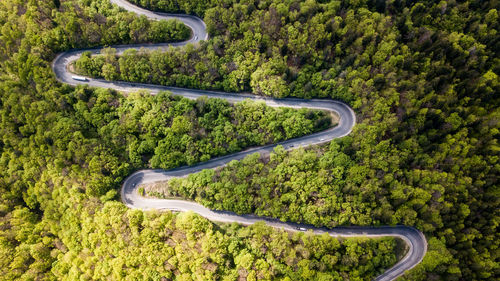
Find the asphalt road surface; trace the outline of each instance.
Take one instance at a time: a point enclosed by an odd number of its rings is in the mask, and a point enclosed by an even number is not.
[[[72,50],[59,54],[53,62],[52,67],[57,79],[61,82],[72,85],[85,84],[95,87],[109,88],[125,92],[129,92],[145,89],[155,94],[161,91],[170,91],[174,94],[193,99],[203,96],[225,99],[232,103],[241,101],[245,99],[260,100],[273,107],[286,107],[320,109],[336,113],[340,118],[338,126],[324,131],[266,146],[250,148],[244,151],[213,159],[193,166],[176,168],[171,170],[141,170],[132,174],[124,181],[121,191],[121,199],[127,207],[147,210],[154,209],[178,211],[192,211],[210,220],[222,222],[235,222],[246,225],[252,224],[258,221],[264,221],[271,226],[289,231],[301,231],[305,229],[316,234],[326,233],[335,237],[383,237],[390,236],[402,239],[408,246],[408,252],[402,260],[379,276],[374,280],[393,280],[421,262],[427,250],[427,242],[424,235],[416,229],[408,226],[340,227],[329,229],[294,223],[286,223],[275,219],[250,215],[239,215],[226,211],[214,211],[194,202],[179,200],[145,198],[138,194],[137,186],[141,184],[167,180],[172,177],[183,177],[199,171],[223,166],[233,160],[239,160],[247,155],[257,152],[266,154],[271,152],[277,145],[281,145],[288,150],[327,142],[348,135],[356,123],[356,118],[352,109],[347,105],[338,101],[313,99],[309,100],[289,98],[283,99],[268,98],[249,94],[240,94],[179,88],[145,84],[103,80],[89,78],[85,81],[74,80],[68,69],[69,64],[79,58],[84,51],[90,51],[94,54],[100,53],[101,48]],[[124,0],[109,0],[113,3],[125,9],[155,20],[166,19],[178,19],[192,29],[192,36],[188,41],[175,43],[125,45],[113,46],[119,55],[126,50],[133,48],[137,49],[142,48],[151,50],[185,46],[187,44],[195,44],[201,40],[207,40],[208,36],[204,22],[195,16],[154,12],[137,7]]]

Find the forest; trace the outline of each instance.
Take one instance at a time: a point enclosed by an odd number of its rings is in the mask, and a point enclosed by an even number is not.
[[[348,136],[325,145],[288,152],[279,147],[268,158],[254,155],[216,171],[210,170],[165,183],[161,190],[167,196],[182,196],[213,208],[262,215],[320,226],[405,224],[424,231],[430,248],[422,263],[403,276],[402,280],[496,280],[500,277],[499,184],[500,80],[498,1],[462,1],[290,0],[134,1],[150,9],[195,14],[204,18],[211,38],[197,46],[150,53],[136,50],[117,57],[111,47],[104,56],[84,56],[74,67],[95,77],[193,88],[255,93],[274,97],[333,98],[349,103],[356,112],[358,124]],[[390,238],[341,240],[304,233],[292,234],[263,226],[217,225],[192,213],[148,212],[129,210],[117,200],[122,180],[136,169],[151,167],[169,168],[201,161],[248,147],[302,135],[334,125],[323,112],[274,108],[251,102],[231,105],[219,100],[203,99],[192,101],[164,93],[153,97],[143,91],[126,96],[113,91],[57,83],[50,65],[57,53],[67,49],[145,42],[181,41],[189,37],[189,29],[175,21],[154,22],[124,11],[104,0],[1,0],[0,5],[0,252],[0,280],[73,280],[77,279],[212,280],[260,279],[297,280],[369,280],[397,261],[398,241]]]
[[[167,92],[161,92],[157,95],[151,95],[146,92],[136,92],[125,97],[109,90],[80,88],[67,96],[77,118],[82,121],[83,130],[90,132],[97,129],[95,137],[107,146],[115,148],[117,154],[128,154],[128,163],[135,168],[144,167],[168,169],[209,160],[215,156],[220,156],[239,151],[248,147],[269,144],[300,136],[328,128],[332,123],[331,118],[326,112],[317,110],[267,107],[264,103],[248,100],[232,105],[225,101],[203,97],[195,100],[174,96]]]
[[[163,29],[154,29],[155,23],[119,10],[105,1],[8,1],[0,2],[1,45],[0,89],[1,105],[0,176],[0,280],[56,280],[95,279],[160,280],[176,278],[180,280],[231,280],[240,276],[248,280],[267,279],[341,280],[346,278],[369,280],[397,261],[397,240],[391,238],[338,240],[327,236],[320,237],[304,233],[292,234],[261,225],[246,227],[235,225],[216,225],[192,213],[182,214],[134,211],[117,202],[117,192],[123,179],[135,169],[150,167],[168,168],[200,161],[255,145],[270,143],[323,129],[334,124],[324,112],[268,107],[261,103],[246,101],[233,105],[220,100],[201,98],[195,101],[173,96],[167,92],[154,96],[141,92],[124,96],[114,91],[84,87],[75,88],[57,83],[49,64],[60,50],[105,44],[146,42],[157,40],[179,41],[184,37],[175,34],[186,27],[166,22]],[[141,37],[145,31],[153,37]],[[121,32],[107,33],[110,29]]]
[[[205,22],[213,38],[196,49],[170,50],[169,58],[180,58],[169,64],[185,66],[175,70],[165,67],[172,75],[199,76],[200,80],[183,86],[199,87],[199,83],[210,81],[208,88],[232,91],[246,91],[279,97],[329,97],[349,102],[357,112],[358,123],[353,134],[324,147],[287,153],[279,150],[269,160],[254,156],[216,172],[207,171],[165,184],[160,190],[161,196],[180,196],[194,200],[212,208],[264,215],[327,226],[358,224],[367,225],[394,224],[414,225],[426,233],[432,251],[422,264],[408,275],[409,281],[436,278],[455,280],[497,279],[500,273],[498,247],[499,197],[497,180],[499,173],[499,70],[498,1],[398,1],[391,4],[380,1],[249,1],[216,4],[205,12]],[[187,66],[199,63],[208,66],[198,71]],[[167,85],[171,81],[158,81]]]
[[[215,6],[217,2],[223,2],[218,0],[188,0],[190,1],[182,0],[130,0],[129,2],[148,9],[154,11],[173,13],[191,14],[196,15],[200,17],[204,16],[206,10]]]

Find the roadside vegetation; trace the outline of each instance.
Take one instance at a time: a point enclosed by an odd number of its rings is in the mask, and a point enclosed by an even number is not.
[[[57,260],[48,258],[47,262],[55,261],[50,273],[58,280],[75,280],[86,278],[97,280],[105,279],[148,280],[232,280],[240,278],[247,280],[371,280],[396,262],[396,242],[394,238],[338,240],[327,235],[320,236],[300,232],[292,234],[281,230],[276,230],[262,223],[246,227],[235,224],[223,225],[215,225],[193,213],[174,214],[169,212],[143,212],[139,210],[130,210],[119,202],[109,202],[95,211],[86,208],[80,216],[82,222],[78,238],[84,249],[76,250],[70,246],[67,250],[63,243],[73,238],[64,236],[53,241],[63,250],[53,249],[61,255]]]
[[[280,1],[238,0],[195,2],[190,11],[204,17],[211,39],[199,46],[167,51],[157,69],[147,68],[160,53],[144,54],[139,50],[124,55],[131,61],[119,64],[121,57],[92,69],[94,57],[81,64],[106,78],[104,68],[119,79],[207,89],[247,91],[275,97],[296,96],[340,99],[354,106],[358,123],[351,135],[326,146],[288,152],[278,149],[269,160],[253,156],[215,172],[205,171],[173,184],[174,192],[216,208],[267,215],[326,226],[396,224],[415,226],[426,234],[430,249],[423,262],[403,278],[409,280],[497,280],[500,274],[498,246],[500,242],[498,181],[499,175],[499,40],[498,1]],[[57,53],[67,49],[156,41],[177,41],[190,36],[179,23],[155,23],[122,11],[105,0],[1,0],[0,9],[0,235],[0,280],[153,279],[167,278],[216,280],[244,278],[298,280],[370,279],[395,262],[394,239],[340,241],[327,237],[284,233],[261,225],[245,228],[234,225],[220,227],[196,215],[132,211],[116,201],[121,182],[134,170],[143,167],[169,167],[199,161],[246,146],[287,137],[287,117],[294,116],[312,130],[323,122],[323,113],[270,109],[254,103],[232,107],[217,101],[173,99],[167,92],[155,98],[139,93],[126,97],[109,90],[67,86],[56,82],[50,64]],[[268,131],[244,135],[247,128],[258,128],[269,124]],[[242,131],[230,136],[222,127],[205,126],[206,122]],[[246,120],[248,107],[260,114],[257,120]],[[133,77],[128,69],[137,64],[146,68]],[[204,138],[215,132],[212,142],[202,148]]]
[[[164,93],[154,96],[144,93],[136,93],[125,97],[114,91],[62,85],[56,82],[50,64],[56,53],[64,49],[85,47],[111,43],[137,43],[147,39],[132,36],[138,29],[133,15],[121,12],[104,1],[7,1],[0,1],[0,100],[0,242],[0,280],[6,280],[153,279],[168,278],[214,280],[229,278],[289,279],[360,278],[369,280],[396,262],[394,239],[351,239],[342,241],[328,237],[286,233],[261,225],[246,228],[235,225],[216,225],[196,215],[131,211],[116,201],[120,182],[135,169],[143,167],[169,167],[202,160],[250,145],[257,145],[295,136],[329,126],[330,119],[324,112],[273,108],[247,101],[231,106],[224,101],[203,99],[192,101]],[[114,22],[112,18],[131,18],[132,22]],[[106,33],[107,28],[124,32]],[[158,36],[169,35],[167,31],[159,31]]]
[[[170,192],[201,202],[207,206],[244,213],[253,213],[329,226],[349,224],[402,224],[415,226],[427,234],[431,250],[422,264],[407,276],[408,280],[446,279],[455,280],[496,280],[500,274],[498,248],[500,239],[498,228],[500,199],[497,184],[499,173],[499,78],[498,1],[264,1],[242,0],[232,4],[213,3],[213,7],[205,11],[204,18],[212,39],[197,48],[167,51],[169,59],[166,67],[158,69],[176,77],[175,81],[168,78],[158,83],[234,91],[246,91],[278,97],[326,97],[343,100],[351,104],[357,113],[358,124],[352,134],[325,147],[286,153],[277,150],[274,161],[253,156],[217,172],[207,171],[169,184]]]
[[[88,129],[97,129],[97,137],[104,144],[126,154],[127,162],[133,167],[144,167],[168,169],[185,165],[190,165],[219,156],[240,151],[246,147],[265,145],[327,129],[332,124],[330,115],[324,111],[303,109],[277,108],[269,107],[262,103],[248,100],[232,105],[223,100],[203,98],[195,100],[174,96],[167,92],[162,92],[157,95],[151,95],[147,92],[134,93],[124,97],[112,91],[81,88],[74,92],[75,100],[75,113]]]
[[[146,8],[149,10],[164,12],[174,13],[191,14],[203,17],[207,9],[213,7],[220,0],[191,0],[187,1],[181,0],[132,0],[128,2],[133,3],[138,6]]]

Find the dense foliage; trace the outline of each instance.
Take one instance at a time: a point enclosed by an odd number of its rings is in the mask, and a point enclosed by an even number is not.
[[[61,225],[45,220],[37,223],[36,215],[25,208],[16,209],[2,220],[2,245],[3,257],[0,261],[0,280],[100,280],[104,279],[123,280],[183,280],[233,280],[239,277],[249,280],[341,280],[349,279],[368,280],[396,262],[396,242],[393,238],[373,239],[351,239],[340,241],[327,235],[319,236],[306,233],[289,234],[283,231],[277,231],[263,224],[258,224],[248,227],[242,227],[235,224],[218,226],[192,213],[179,214],[150,212],[145,213],[139,210],[128,210],[123,204],[116,202],[101,203],[98,199],[91,200],[71,193],[76,192],[66,187],[56,189],[59,212],[63,213]],[[51,175],[57,184],[63,184],[57,176]],[[11,241],[18,243],[17,247],[8,247]]]
[[[202,85],[230,91],[250,91],[275,96],[322,97],[338,98],[351,103],[357,112],[358,124],[352,134],[327,149],[309,152],[277,153],[284,163],[270,162],[280,169],[256,164],[257,158],[248,159],[249,164],[235,164],[218,173],[207,171],[182,183],[191,189],[176,191],[210,206],[244,212],[253,212],[326,225],[347,224],[385,224],[398,223],[416,226],[427,234],[434,252],[428,255],[424,263],[409,274],[410,281],[437,278],[472,280],[484,279],[495,280],[500,274],[498,246],[500,239],[498,230],[500,197],[498,191],[499,163],[499,71],[498,1],[271,1],[241,0],[231,5],[219,4],[205,12],[205,20],[212,39],[199,48],[172,51],[179,73],[200,79],[183,85]],[[241,197],[234,196],[227,190],[238,190]],[[229,179],[229,172],[239,177]],[[187,67],[202,64],[204,68]]]
[[[239,151],[249,146],[264,145],[326,129],[330,124],[329,116],[325,112],[304,109],[296,110],[288,108],[274,108],[249,100],[232,105],[225,101],[216,99],[200,98],[195,101],[163,92],[154,96],[147,93],[134,93],[125,98],[106,90],[93,90],[80,88],[68,96],[74,104],[76,117],[83,121],[84,130],[91,131],[98,127],[97,136],[108,147],[115,147],[117,154],[127,154],[127,160],[135,167],[146,167],[167,169],[208,160],[214,156],[218,156]]]
[[[32,44],[41,45],[45,48],[39,51],[40,55],[50,54],[73,48],[118,44],[150,42],[182,41],[190,37],[191,30],[177,20],[165,21],[150,21],[144,16],[138,16],[132,13],[124,12],[108,1],[80,1],[82,5],[76,5],[71,1],[58,1],[41,1],[34,6],[16,5],[3,11],[6,19],[14,16],[9,13],[13,10],[23,15],[41,14],[49,19],[37,21],[38,29],[33,34]],[[15,41],[20,35],[13,21],[7,20],[5,24],[5,32],[2,36],[6,46],[15,47]],[[55,7],[59,12],[52,14]],[[3,3],[6,8],[11,3]],[[12,32],[7,32],[10,28]]]
[[[291,235],[261,225],[245,228],[233,225],[220,227],[193,214],[149,213],[129,209],[115,201],[120,182],[135,169],[150,165],[167,166],[175,164],[163,162],[165,153],[179,154],[180,148],[167,148],[167,140],[177,141],[187,139],[187,143],[194,146],[209,142],[210,148],[193,149],[179,157],[175,165],[232,151],[239,145],[260,144],[294,136],[327,124],[327,117],[321,112],[269,108],[258,103],[244,102],[231,107],[223,101],[202,99],[195,101],[173,97],[167,93],[151,96],[139,93],[124,97],[113,91],[83,87],[75,88],[57,83],[49,65],[56,52],[66,48],[91,46],[101,43],[137,43],[144,39],[129,36],[135,17],[114,8],[104,1],[30,1],[6,0],[0,2],[0,139],[0,274],[0,280],[152,279],[171,278],[175,275],[180,279],[233,279],[239,276],[252,278],[331,279],[358,278],[369,279],[396,262],[394,239],[340,241],[327,237],[315,237],[308,234]],[[123,37],[100,32],[106,27],[128,30]],[[111,18],[131,18],[133,22],[115,23]],[[97,31],[93,29],[97,20],[107,24]],[[169,33],[165,30],[160,30],[159,37]]]
[[[358,124],[351,135],[328,146],[289,153],[277,150],[274,159],[249,158],[219,171],[192,175],[178,192],[214,207],[245,212],[249,211],[324,225],[401,223],[416,226],[427,234],[430,249],[423,263],[406,275],[407,280],[496,280],[499,276],[499,169],[499,40],[498,1],[360,1],[236,0],[195,5],[191,11],[204,16],[212,39],[195,48],[169,51],[163,72],[176,76],[175,80],[159,83],[234,91],[251,91],[271,96],[330,97],[347,101],[356,109]],[[256,240],[237,238],[258,236],[264,230],[212,230],[220,240],[194,232],[198,241],[239,240],[239,250],[214,247],[226,254],[215,268],[208,252],[199,253],[197,245],[189,239],[177,249],[164,243],[161,237],[193,235],[192,229],[217,228],[206,221],[190,214],[176,218],[168,213],[161,215],[130,211],[112,201],[123,178],[140,165],[145,165],[153,150],[144,141],[145,153],[131,159],[128,144],[143,144],[142,128],[121,127],[120,123],[141,124],[135,120],[122,120],[120,116],[135,117],[132,110],[127,113],[125,103],[152,106],[147,124],[164,121],[155,116],[161,98],[176,104],[190,103],[172,100],[167,94],[157,98],[123,98],[112,92],[59,85],[54,78],[49,64],[57,52],[71,48],[146,41],[184,33],[179,25],[156,24],[117,9],[106,1],[84,0],[62,1],[1,0],[0,5],[0,167],[0,257],[0,279],[69,279],[144,274],[138,278],[160,278],[170,267],[158,255],[176,256],[176,269],[195,278],[213,269],[223,275],[261,274],[257,267],[281,258],[262,256],[265,249],[274,250],[261,244],[243,245]],[[336,248],[343,257],[345,252],[334,240],[312,250],[295,249],[303,244],[292,238],[288,243],[284,266],[276,265],[273,277],[288,276],[292,279],[301,279],[293,273],[299,258],[288,263],[286,257],[309,252],[324,254],[305,259],[299,268],[316,270],[342,272],[356,272],[367,278],[393,262],[394,241],[363,242],[351,256],[370,257],[378,249],[383,261],[373,259],[365,272],[364,258],[348,258],[340,266],[321,249]],[[172,234],[154,232],[162,222],[171,223]],[[139,52],[128,57],[151,63],[150,57]],[[134,81],[153,81],[141,71]],[[132,131],[109,133],[102,128]],[[116,120],[113,128],[101,120]],[[158,253],[157,247],[165,247],[166,253]],[[161,134],[150,138],[160,143]],[[193,265],[206,271],[193,272]],[[241,198],[231,196],[236,189]],[[236,178],[227,179],[230,170]]]
[[[191,0],[187,1],[183,0],[130,0],[129,2],[133,3],[139,6],[146,8],[150,10],[174,13],[181,13],[194,14],[199,16],[203,16],[207,8],[214,6],[217,0]]]

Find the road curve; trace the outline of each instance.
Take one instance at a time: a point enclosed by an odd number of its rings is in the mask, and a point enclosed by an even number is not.
[[[379,281],[394,280],[421,262],[427,250],[427,242],[424,235],[415,228],[406,226],[346,227],[339,227],[331,229],[314,227],[310,225],[284,222],[275,219],[250,215],[239,215],[226,211],[214,211],[194,202],[179,200],[145,198],[138,194],[137,186],[141,184],[167,180],[172,177],[182,177],[206,169],[210,169],[223,166],[233,160],[239,160],[252,153],[270,153],[277,145],[281,145],[288,150],[298,147],[324,143],[348,135],[357,121],[352,109],[344,103],[338,101],[313,99],[309,100],[290,98],[278,99],[252,95],[188,89],[146,84],[123,82],[119,81],[113,82],[100,79],[89,79],[85,81],[74,80],[68,69],[69,64],[79,58],[83,52],[88,51],[98,55],[102,48],[93,48],[88,49],[72,50],[59,54],[53,62],[52,67],[57,79],[61,82],[72,85],[85,84],[95,87],[109,88],[125,92],[130,92],[145,89],[155,94],[161,91],[170,91],[174,94],[193,99],[203,96],[224,99],[232,103],[241,101],[245,99],[260,100],[273,107],[286,107],[320,109],[336,113],[340,118],[338,126],[324,131],[270,145],[252,148],[233,154],[216,158],[193,166],[176,168],[167,171],[163,170],[141,170],[132,174],[124,181],[121,191],[121,199],[126,206],[146,210],[154,209],[178,211],[192,211],[210,220],[222,222],[235,222],[247,225],[260,221],[264,221],[270,226],[291,231],[299,231],[304,228],[316,234],[326,233],[335,237],[384,237],[388,236],[400,238],[408,245],[408,252],[403,259],[374,279]],[[195,44],[201,40],[207,40],[208,36],[204,22],[195,16],[162,13],[149,11],[135,6],[124,0],[109,0],[113,3],[125,9],[155,20],[166,19],[178,19],[192,29],[192,36],[188,41],[175,43],[124,45],[112,46],[120,54],[131,48],[142,48],[150,50],[184,46],[189,43]]]

